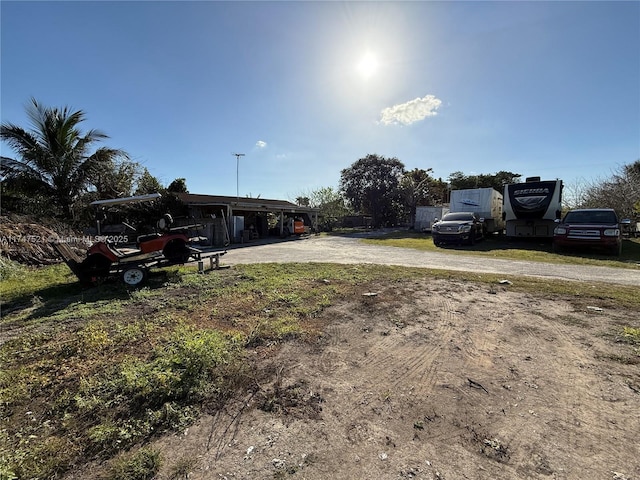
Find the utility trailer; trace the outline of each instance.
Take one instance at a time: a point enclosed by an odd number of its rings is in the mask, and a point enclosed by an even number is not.
[[[64,243],[52,242],[52,246],[82,283],[92,284],[112,276],[120,276],[123,282],[130,286],[138,286],[146,280],[149,269],[198,261],[200,271],[203,271],[204,260],[210,258],[211,268],[219,268],[219,259],[226,251],[205,253],[188,245],[193,241],[187,235],[189,228],[198,228],[200,225],[190,225],[172,228],[173,220],[170,214],[165,214],[157,223],[157,232],[149,234],[137,236],[135,248],[119,248],[109,241],[109,237],[102,237],[88,248],[85,259],[76,254]],[[103,214],[105,207],[151,201],[160,198],[160,193],[140,196],[96,201],[91,204],[96,207],[96,227],[98,235],[101,234]]]
[[[227,251],[204,252],[188,246],[189,255],[178,260],[168,258],[160,251],[145,253],[133,249],[122,250],[104,242],[97,242],[89,248],[86,258],[82,258],[73,251],[66,243],[58,242],[51,242],[52,246],[83,285],[91,285],[96,284],[108,278],[119,277],[126,285],[136,287],[144,283],[151,268],[158,268],[190,262],[198,262],[199,273],[205,271],[204,265],[205,260],[209,260],[210,270],[220,269],[220,258]]]

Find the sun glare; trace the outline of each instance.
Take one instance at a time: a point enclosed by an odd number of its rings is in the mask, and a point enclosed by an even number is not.
[[[371,52],[367,52],[362,58],[358,64],[357,69],[359,73],[363,78],[367,79],[373,76],[376,72],[378,68],[378,63],[377,59]]]

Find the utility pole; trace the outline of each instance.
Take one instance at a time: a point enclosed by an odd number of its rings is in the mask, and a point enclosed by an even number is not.
[[[236,181],[237,187],[237,203],[239,200],[239,160],[241,156],[245,156],[245,154],[241,153],[232,153],[232,155],[235,155],[237,160],[237,183]]]

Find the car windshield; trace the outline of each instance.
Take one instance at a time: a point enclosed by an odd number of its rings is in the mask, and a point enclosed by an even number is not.
[[[581,211],[573,211],[566,214],[564,221],[565,223],[578,224],[599,224],[612,225],[618,223],[616,215],[614,211],[600,210],[585,210]]]
[[[473,215],[469,213],[449,213],[445,215],[444,215],[442,219],[442,221],[472,221],[473,219]]]

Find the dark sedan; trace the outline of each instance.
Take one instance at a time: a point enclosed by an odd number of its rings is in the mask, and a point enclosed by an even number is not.
[[[432,237],[435,245],[440,246],[446,243],[455,243],[460,244],[467,243],[471,245],[475,243],[475,241],[483,238],[483,222],[473,212],[457,212],[455,213],[449,213],[443,216],[442,219],[433,224],[432,229]]]

